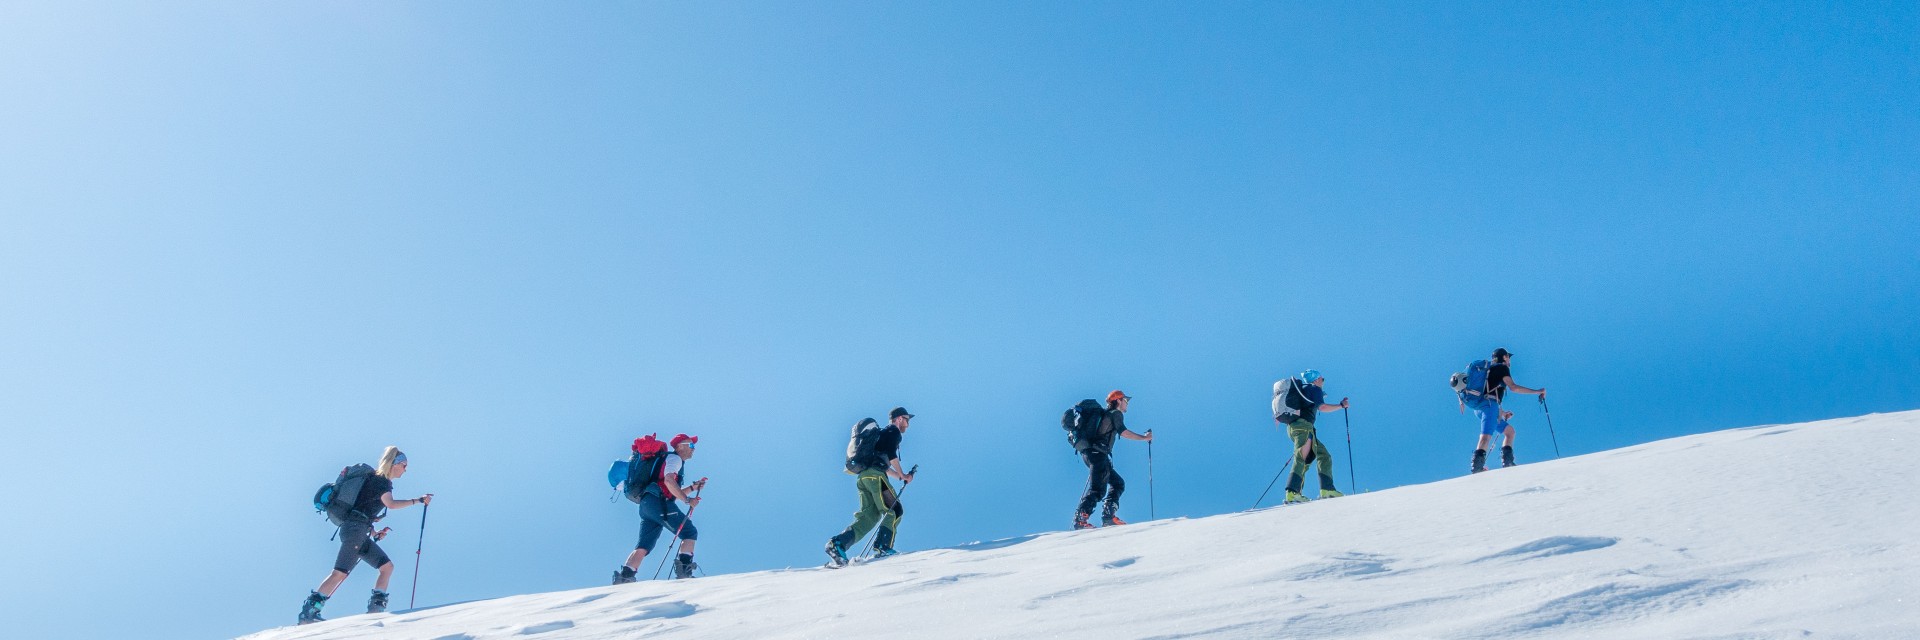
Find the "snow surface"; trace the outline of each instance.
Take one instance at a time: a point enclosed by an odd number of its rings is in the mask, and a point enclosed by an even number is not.
[[[1717,432],[1327,501],[1195,519],[1167,520],[1085,532],[1053,532],[913,553],[841,570],[791,569],[510,597],[276,629],[246,637],[253,640],[375,638],[437,640],[671,638],[1566,638],[1920,638],[1920,548],[1916,548],[1920,411]]]

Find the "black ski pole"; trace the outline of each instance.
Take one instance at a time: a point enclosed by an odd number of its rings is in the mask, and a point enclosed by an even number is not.
[[[873,537],[868,539],[868,543],[855,558],[865,558],[873,548],[877,539],[877,534]],[[895,493],[895,501],[897,504],[904,495],[904,491],[909,487],[904,483],[900,490]],[[918,465],[914,464],[905,475],[910,477],[916,475]],[[889,511],[892,509],[883,503],[881,506]],[[880,521],[885,522],[885,515],[883,514]],[[876,525],[876,532],[880,526]],[[884,480],[884,474],[882,478]]]
[[[415,569],[410,594],[409,609],[416,608],[418,579],[424,539],[424,533],[428,511],[430,503],[422,506],[422,519],[416,547],[416,558]]]
[[[1547,404],[1544,398],[1544,393],[1537,396],[1549,425],[1550,434],[1554,445],[1556,459],[1562,456],[1557,443],[1557,434],[1555,434],[1551,419],[1551,414]]]
[[[1346,427],[1347,449],[1349,459],[1350,475],[1350,489],[1358,494],[1357,479],[1355,481],[1353,447],[1351,437],[1350,407],[1342,411]]]
[[[1153,456],[1152,449],[1153,441],[1148,439],[1149,467],[1150,511],[1150,520],[1157,519],[1157,512],[1155,504],[1155,491]],[[1151,436],[1152,430],[1147,433]]]
[[[651,579],[658,579],[667,559],[674,556],[677,552],[675,548],[686,523],[690,521],[691,515],[697,508],[697,503],[690,506],[681,523],[675,530],[674,535],[666,549],[668,553],[662,554],[662,559]],[[694,498],[699,498],[704,488],[705,477],[699,482],[700,487],[696,489]],[[663,495],[663,500],[669,498]]]
[[[1257,508],[1264,498],[1283,475],[1285,475],[1289,467],[1294,461],[1294,457],[1290,455],[1274,478],[1253,505],[1253,508]]]

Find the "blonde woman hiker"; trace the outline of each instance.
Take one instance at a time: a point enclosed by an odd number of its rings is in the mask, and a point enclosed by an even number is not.
[[[429,493],[413,499],[396,500],[393,496],[393,482],[404,475],[408,467],[407,456],[395,447],[389,446],[384,451],[376,468],[359,463],[343,470],[336,482],[323,487],[315,502],[339,529],[340,546],[332,572],[306,599],[299,614],[298,624],[306,624],[322,621],[321,609],[358,563],[363,562],[379,571],[367,608],[368,613],[386,612],[388,599],[387,587],[394,568],[389,556],[377,545],[390,529],[373,530],[373,524],[381,519],[388,509],[399,509],[418,504],[429,504],[433,496]]]

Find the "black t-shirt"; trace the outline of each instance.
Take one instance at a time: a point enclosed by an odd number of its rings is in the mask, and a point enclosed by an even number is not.
[[[1089,443],[1089,448],[1110,453],[1119,433],[1126,430],[1124,423],[1124,414],[1117,410],[1107,410],[1099,427]]]
[[[1300,384],[1299,388],[1302,396],[1306,401],[1306,407],[1300,411],[1301,417],[1310,423],[1316,422],[1319,409],[1325,402],[1325,393],[1322,387],[1311,384]]]
[[[363,485],[354,505],[354,511],[365,516],[369,521],[382,515],[384,507],[381,497],[393,491],[393,485],[391,480],[376,474],[369,476],[363,481]]]
[[[1506,380],[1511,376],[1509,365],[1503,364],[1492,364],[1488,370],[1485,392],[1497,401],[1503,401],[1506,388]]]
[[[881,462],[881,466],[886,466],[894,460],[899,459],[898,451],[902,441],[902,434],[896,426],[890,425],[882,428],[874,447],[875,456]]]

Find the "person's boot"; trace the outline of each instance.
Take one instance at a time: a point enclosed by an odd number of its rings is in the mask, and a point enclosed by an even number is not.
[[[389,593],[378,590],[373,590],[369,599],[367,613],[371,614],[378,613],[382,613],[387,612]]]
[[[1088,529],[1094,528],[1094,525],[1089,523],[1090,513],[1082,512],[1076,512],[1073,527],[1075,530]]]
[[[1476,449],[1473,458],[1470,473],[1478,473],[1486,470],[1486,462],[1487,452],[1483,449]]]
[[[1111,505],[1108,509],[1104,510],[1102,518],[1102,526],[1112,526],[1124,525],[1129,524],[1117,517],[1117,505]]]
[[[1503,468],[1515,466],[1514,454],[1511,446],[1503,446],[1501,452]]]
[[[1344,494],[1334,489],[1324,488],[1320,490],[1319,497],[1320,499],[1342,497]]]
[[[1283,504],[1288,504],[1303,503],[1309,500],[1308,498],[1296,491],[1291,490],[1287,490],[1284,499]]]
[[[848,562],[846,546],[837,537],[832,539],[826,544],[825,551],[829,558],[828,566],[831,568],[838,568],[846,566]]]
[[[694,572],[699,566],[692,561],[692,555],[688,554],[679,554],[674,563],[674,579],[683,579],[692,578]]]
[[[883,526],[878,528],[874,540],[873,551],[875,559],[890,557],[898,553],[893,547],[895,534],[892,528]]]
[[[324,621],[320,614],[322,609],[329,598],[321,595],[317,591],[310,594],[303,605],[299,615],[297,624],[301,625]]]
[[[618,585],[637,582],[637,570],[622,565],[613,575],[612,585]]]

